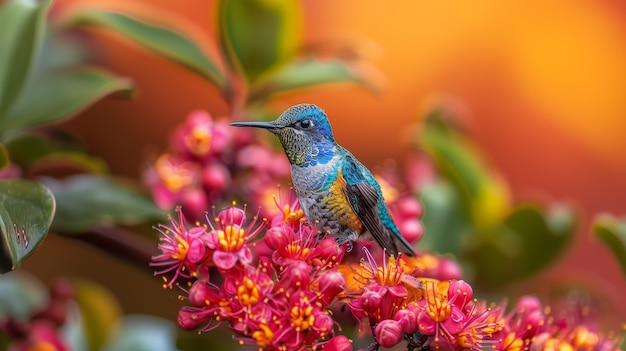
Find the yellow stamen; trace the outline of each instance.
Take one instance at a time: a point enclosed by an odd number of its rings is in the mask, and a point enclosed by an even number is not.
[[[189,150],[193,153],[197,155],[203,155],[209,152],[211,144],[212,135],[209,127],[205,125],[195,125],[192,129],[188,136],[184,140],[185,144]]]
[[[238,251],[243,245],[245,241],[245,229],[241,228],[230,225],[226,226],[225,230],[218,230],[217,234],[220,247],[221,251]]]
[[[264,324],[259,324],[260,330],[257,330],[252,333],[252,338],[254,338],[259,346],[264,347],[268,346],[272,341],[274,337],[274,333],[272,331],[270,327]]]
[[[164,182],[165,186],[172,191],[176,192],[190,185],[193,181],[194,172],[192,168],[186,163],[175,164],[171,159],[170,155],[166,154],[160,156],[155,163],[155,170],[160,179]]]
[[[183,261],[185,258],[188,252],[189,248],[189,243],[180,236],[177,236],[176,239],[178,243],[176,253],[172,254],[171,257],[179,261]]]
[[[260,288],[255,282],[248,278],[244,276],[243,284],[237,288],[237,294],[238,298],[242,304],[247,305],[254,305],[260,301]]]

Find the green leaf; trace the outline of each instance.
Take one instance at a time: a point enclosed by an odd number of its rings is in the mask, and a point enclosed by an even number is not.
[[[6,141],[6,148],[11,156],[12,162],[21,166],[27,168],[39,158],[53,151],[53,148],[45,138],[39,135],[33,134],[22,134],[11,138]]]
[[[119,224],[132,225],[151,219],[163,219],[164,213],[149,199],[141,195],[132,188],[109,176],[101,175],[86,174],[78,175],[59,180],[48,178],[42,180],[54,194],[57,200],[57,213],[52,226],[53,230],[65,234],[79,233],[87,231],[98,225],[110,225]]]
[[[176,351],[176,334],[177,328],[175,324],[171,321],[156,317],[144,315],[132,315],[124,318],[121,322],[117,329],[117,333],[107,343],[102,350],[105,351]]]
[[[46,236],[55,212],[55,201],[51,192],[41,184],[33,181],[23,180],[0,180],[0,229],[5,250],[0,251],[0,274],[19,267],[24,259],[31,255],[42,242]]]
[[[4,145],[0,143],[0,170],[1,170],[10,164],[9,156],[7,151]]]
[[[16,164],[27,170],[34,164],[43,158],[49,156],[56,157],[55,154],[60,154],[69,156],[77,154],[87,157],[84,145],[72,135],[64,131],[46,127],[45,131],[41,129],[12,135],[11,137],[7,139],[5,145],[11,158],[12,163]]]
[[[295,56],[300,47],[302,27],[301,2],[289,0],[252,0],[248,1],[230,0],[219,1],[219,24],[222,49],[226,54],[231,66],[241,72],[249,83],[253,83],[264,73],[283,64]]]
[[[0,6],[0,52],[2,56],[0,63],[0,119],[13,104],[21,92],[34,63],[45,29],[45,19],[51,0],[43,1],[21,0],[9,0]]]
[[[0,315],[5,319],[7,315],[19,322],[25,322],[29,320],[31,316],[45,308],[48,304],[49,300],[48,288],[35,277],[23,271],[16,271],[5,274],[0,277]]]
[[[539,209],[533,206],[522,206],[515,209],[496,230],[481,236],[482,240],[467,257],[474,266],[474,270],[479,273],[476,277],[478,286],[491,289],[501,289],[504,285],[530,276],[545,268],[562,254],[574,236],[576,227],[576,220],[573,212],[563,207],[549,213],[544,213]]]
[[[131,84],[129,80],[116,77],[98,69],[85,67],[51,70],[42,73],[32,78],[16,103],[0,121],[0,130],[5,133],[44,123],[54,122],[67,117],[78,112],[94,102],[111,93],[120,91],[131,92]]]
[[[441,174],[452,182],[460,195],[464,206],[471,219],[474,226],[481,231],[487,231],[498,225],[507,215],[510,210],[509,192],[505,183],[493,172],[489,170],[477,149],[465,136],[454,130],[444,123],[439,111],[432,114],[425,123],[420,140],[420,145],[434,160]]]
[[[340,60],[319,60],[311,58],[310,59],[293,61],[266,75],[261,78],[251,86],[249,93],[249,101],[264,100],[274,94],[284,93],[299,89],[303,89],[323,84],[338,83],[344,82],[362,84],[376,92],[380,91],[380,74],[372,69],[367,71],[354,65],[349,62]]]
[[[626,275],[626,219],[619,219],[609,215],[599,215],[594,220],[592,226],[595,237],[601,240],[611,251],[620,265],[624,274]]]
[[[89,346],[89,350],[100,350],[114,332],[116,326],[122,315],[122,310],[113,294],[105,288],[95,283],[84,280],[78,280],[74,282],[76,294],[75,298],[79,306],[84,328]]]
[[[203,52],[199,45],[178,31],[155,24],[142,21],[122,14],[94,9],[83,9],[72,16],[69,21],[73,25],[90,25],[108,28],[118,32],[142,46],[175,62],[180,64],[201,75],[222,91],[224,91],[226,82],[224,75],[216,64],[216,60]]]
[[[459,196],[450,183],[444,180],[440,180],[425,187],[420,194],[420,201],[424,208],[424,212],[422,220],[425,229],[423,238],[419,242],[420,248],[428,252],[445,253],[450,253],[458,256],[463,248],[463,240],[473,231],[469,219],[463,209]]]

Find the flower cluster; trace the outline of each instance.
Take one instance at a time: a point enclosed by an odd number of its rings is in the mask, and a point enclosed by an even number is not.
[[[367,319],[378,344],[389,348],[407,339],[412,347],[452,350],[479,349],[492,341],[493,335],[501,329],[501,324],[498,320],[498,310],[485,308],[485,304],[473,299],[471,287],[463,280],[441,281],[433,279],[415,277],[408,273],[416,271],[401,257],[397,259],[391,257],[379,266],[369,252],[365,252],[367,259],[361,263],[361,269],[354,271],[361,283],[361,290],[354,293],[349,303],[353,314],[358,320]]]
[[[182,329],[208,331],[225,322],[237,334],[239,342],[254,344],[269,350],[298,350],[313,345],[320,345],[334,336],[335,324],[328,308],[345,286],[345,279],[337,268],[345,251],[331,238],[319,238],[316,230],[301,220],[303,215],[297,204],[286,202],[279,207],[284,211],[259,226],[256,219],[248,226],[245,211],[234,206],[223,210],[205,225],[188,226],[180,210],[177,221],[171,220],[171,225],[159,227],[163,240],[160,247],[161,254],[153,257],[153,265],[160,267],[160,274],[174,273],[167,285],[171,285],[180,278],[196,279],[188,290],[186,300],[190,303],[179,311],[178,324]],[[257,260],[253,259],[252,251],[263,250],[263,245],[274,253],[270,257],[262,256]],[[253,241],[263,229],[267,229],[262,241]],[[216,280],[213,273],[219,273],[220,278]]]
[[[274,186],[277,180],[287,177],[289,173],[288,163],[284,156],[257,141],[248,130],[228,127],[224,120],[215,121],[207,112],[198,110],[190,113],[187,119],[172,133],[169,144],[169,151],[158,156],[152,166],[147,169],[144,176],[145,182],[151,189],[153,198],[157,205],[164,209],[169,210],[181,204],[188,218],[199,219],[210,203],[222,202],[226,199],[241,198],[252,200],[254,204],[262,204],[265,193],[261,190]]]
[[[549,351],[555,350],[562,351],[574,350],[587,351],[615,351],[619,350],[618,336],[607,336],[602,334],[592,318],[587,318],[589,308],[585,305],[580,305],[576,299],[568,300],[566,306],[558,311],[553,315],[550,308],[544,305],[534,296],[525,296],[520,299],[512,310],[507,314],[502,316],[502,328],[498,336],[498,343],[493,347],[497,350],[508,351],[544,350]]]
[[[551,316],[535,297],[523,297],[510,312],[506,313],[504,304],[496,306],[474,298],[473,288],[460,278],[460,271],[455,264],[437,256],[421,253],[416,257],[386,257],[380,249],[369,250],[366,244],[359,242],[363,256],[356,262],[354,249],[347,256],[345,247],[340,247],[333,238],[322,237],[307,221],[293,193],[287,198],[276,198],[277,209],[269,219],[248,219],[245,210],[234,205],[219,212],[204,224],[188,225],[181,210],[169,224],[156,227],[162,236],[159,255],[154,256],[152,265],[159,268],[158,273],[167,277],[165,286],[170,287],[185,280],[188,284],[183,299],[189,303],[179,310],[178,325],[185,330],[211,331],[221,324],[228,324],[239,343],[256,345],[263,350],[298,350],[349,351],[354,349],[351,340],[337,333],[340,324],[333,311],[339,316],[342,309],[348,308],[361,326],[361,333],[371,331],[376,341],[367,349],[395,346],[405,341],[408,350],[478,350],[488,348],[499,351],[558,350],[617,351],[617,339],[603,336],[590,324],[579,319]]]
[[[11,343],[7,346],[7,350],[12,351],[45,350],[49,350],[66,351],[71,349],[59,330],[65,323],[68,316],[68,306],[74,295],[74,289],[68,281],[63,280],[59,280],[52,283],[49,287],[49,299],[43,308],[37,311],[26,320],[10,315],[5,315],[0,318],[0,334],[5,334],[11,339]]]

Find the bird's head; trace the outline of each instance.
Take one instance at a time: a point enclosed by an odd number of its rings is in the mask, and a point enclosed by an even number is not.
[[[324,111],[317,106],[312,104],[299,104],[291,107],[282,113],[276,120],[269,122],[235,122],[231,123],[232,126],[243,127],[253,127],[266,129],[276,135],[279,139],[289,159],[292,164],[300,164],[311,158],[327,157],[331,153],[327,152],[333,147],[335,142],[331,127]]]

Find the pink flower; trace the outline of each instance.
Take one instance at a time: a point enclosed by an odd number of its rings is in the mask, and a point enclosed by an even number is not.
[[[190,113],[184,123],[173,132],[170,143],[174,150],[185,157],[204,159],[209,156],[221,153],[228,144],[230,135],[228,126],[224,123],[215,123],[210,115],[205,111],[197,110]]]
[[[368,318],[370,326],[374,326],[384,320],[393,319],[398,310],[403,309],[416,295],[410,294],[409,289],[414,290],[411,286],[407,287],[404,282],[405,273],[402,260],[397,260],[392,256],[383,261],[382,266],[378,266],[373,257],[368,250],[364,250],[367,261],[361,261],[361,269],[355,272],[357,281],[361,282],[362,288],[360,292],[350,294],[352,298],[347,305],[351,308],[353,314],[357,319]]]
[[[206,235],[206,229],[201,226],[197,226],[189,228],[181,209],[176,209],[177,216],[176,220],[169,216],[170,225],[159,224],[155,229],[161,233],[159,248],[161,254],[152,257],[151,266],[161,268],[156,274],[161,275],[173,272],[173,275],[169,281],[164,277],[166,282],[165,287],[170,287],[176,282],[179,277],[188,278],[200,271],[200,268],[207,263],[208,255]],[[204,271],[208,271],[208,267],[204,267]]]
[[[212,254],[212,260],[217,267],[223,270],[228,270],[233,268],[237,262],[244,264],[249,264],[252,260],[252,253],[248,244],[253,239],[264,229],[263,222],[257,223],[258,217],[254,216],[252,222],[246,227],[244,227],[246,219],[244,210],[233,206],[220,212],[220,214],[214,218],[215,224],[207,218],[210,229],[207,236],[207,244],[210,249],[214,250]]]
[[[198,185],[198,166],[191,162],[183,160],[173,155],[167,153],[160,156],[155,163],[154,168],[150,169],[146,175],[146,181],[152,189],[152,194],[155,201],[160,208],[168,209],[178,204],[179,194]]]

